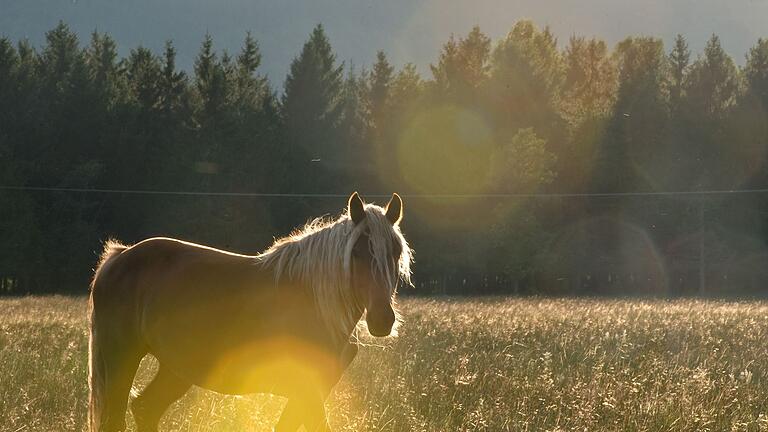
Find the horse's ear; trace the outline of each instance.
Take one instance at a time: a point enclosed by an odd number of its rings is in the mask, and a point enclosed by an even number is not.
[[[366,215],[364,208],[364,204],[358,193],[354,192],[350,197],[348,201],[348,210],[351,220],[357,225],[365,219]]]
[[[389,221],[394,225],[398,224],[402,220],[403,214],[403,205],[401,197],[397,193],[393,193],[393,194],[386,208],[386,216]]]

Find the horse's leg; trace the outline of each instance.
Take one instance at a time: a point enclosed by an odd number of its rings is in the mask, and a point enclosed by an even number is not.
[[[128,349],[124,346],[115,348],[104,354],[103,359],[105,368],[104,393],[104,411],[102,415],[99,432],[117,432],[125,430],[125,416],[127,403],[134,377],[143,354],[137,350]]]
[[[309,432],[322,431],[330,431],[324,406],[324,401],[330,393],[330,389],[338,382],[342,374],[354,359],[358,351],[358,345],[349,343],[343,350],[339,358],[339,367],[337,376],[328,389],[324,392],[290,397],[282,413],[275,431],[278,432],[294,432],[303,424]]]
[[[138,432],[152,432],[156,431],[161,418],[169,406],[184,395],[191,386],[191,384],[179,377],[172,371],[160,364],[158,371],[154,378],[140,394],[131,400],[131,408],[137,427]]]
[[[290,397],[275,429],[275,432],[296,432],[303,424],[308,432],[329,432],[330,428],[328,424],[322,395],[313,393]]]

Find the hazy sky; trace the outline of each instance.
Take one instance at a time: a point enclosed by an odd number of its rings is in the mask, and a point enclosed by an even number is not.
[[[384,49],[396,65],[414,61],[423,72],[436,59],[441,45],[452,32],[462,36],[475,24],[495,40],[503,36],[518,19],[530,18],[540,25],[549,25],[563,44],[573,33],[601,37],[612,45],[627,35],[650,35],[662,37],[668,46],[677,33],[685,34],[694,53],[698,52],[713,32],[720,35],[723,45],[739,64],[743,64],[744,55],[759,37],[768,37],[768,0],[664,0],[640,1],[608,0],[481,0],[471,1],[449,0],[357,0],[270,0],[0,0],[0,34],[15,39],[28,38],[36,45],[41,44],[45,33],[61,19],[65,21],[87,41],[90,32],[95,29],[108,32],[117,40],[122,54],[140,44],[159,51],[166,39],[173,39],[179,51],[179,66],[190,69],[204,34],[208,32],[213,36],[216,48],[238,51],[246,31],[251,30],[260,43],[263,55],[262,72],[267,73],[275,87],[280,89],[292,58],[296,56],[312,28],[318,23],[323,23],[339,58],[360,67],[370,65],[377,49]]]

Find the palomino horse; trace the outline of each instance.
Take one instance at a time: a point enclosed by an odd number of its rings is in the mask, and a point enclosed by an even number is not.
[[[127,401],[139,363],[146,354],[151,354],[160,362],[156,376],[141,393],[131,399],[131,409],[139,431],[156,431],[162,414],[193,385],[227,394],[272,393],[289,398],[275,430],[292,432],[304,425],[308,431],[329,430],[323,402],[357,352],[353,337],[364,313],[369,334],[380,337],[389,336],[398,320],[394,302],[398,280],[409,283],[412,252],[399,229],[403,205],[396,193],[385,208],[364,204],[356,192],[349,197],[347,213],[332,221],[314,220],[302,230],[277,241],[263,253],[254,256],[242,255],[168,238],[152,238],[129,247],[108,241],[93,279],[90,300],[91,323],[89,357],[90,406],[89,419],[91,432],[123,431]]]

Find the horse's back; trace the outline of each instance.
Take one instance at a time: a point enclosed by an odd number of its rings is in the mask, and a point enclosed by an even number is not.
[[[232,288],[241,286],[244,278],[250,278],[260,270],[256,258],[179,240],[161,237],[157,237],[142,241],[123,251],[112,267],[118,267],[117,271],[123,275],[133,275],[137,278],[138,288],[152,292],[164,289],[192,290],[196,287],[215,285],[222,285]],[[222,288],[218,288],[220,294]]]
[[[168,238],[153,238],[142,241],[122,253],[121,271],[134,275],[139,305],[142,309],[142,316],[146,319],[153,318],[153,314],[160,318],[178,314],[187,311],[202,318],[205,313],[211,313],[222,308],[237,309],[250,303],[264,291],[270,291],[267,282],[267,276],[254,257],[237,254],[201,245]]]
[[[154,237],[143,240],[127,249],[130,251],[141,251],[142,253],[181,254],[185,253],[206,255],[212,257],[214,256],[247,259],[252,259],[252,256],[241,254],[182,240],[165,237]]]

